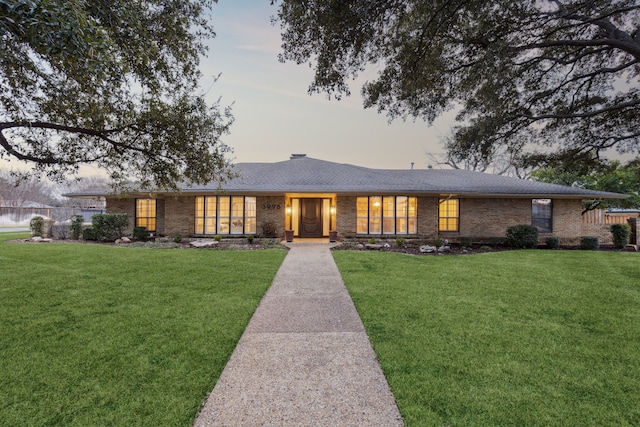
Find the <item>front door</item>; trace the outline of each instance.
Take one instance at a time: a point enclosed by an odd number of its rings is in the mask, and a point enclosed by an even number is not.
[[[322,199],[300,199],[301,210],[300,223],[300,237],[323,237],[322,210]]]

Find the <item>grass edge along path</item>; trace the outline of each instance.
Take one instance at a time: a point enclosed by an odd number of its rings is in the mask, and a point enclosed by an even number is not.
[[[407,426],[636,426],[640,424],[640,261],[636,253],[538,250],[505,252],[467,256],[421,257],[369,252],[335,251],[333,255],[374,347]]]
[[[257,305],[271,283],[286,253],[281,250],[239,251],[189,250],[149,250],[87,244],[44,244],[0,242],[0,425],[41,426],[71,426],[104,425],[116,426],[153,425],[189,426],[228,360]],[[10,233],[1,233],[0,240],[16,237]]]

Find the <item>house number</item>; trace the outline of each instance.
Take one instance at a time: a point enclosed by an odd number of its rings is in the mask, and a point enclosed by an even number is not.
[[[281,209],[281,205],[279,204],[262,204],[262,209],[271,210]]]

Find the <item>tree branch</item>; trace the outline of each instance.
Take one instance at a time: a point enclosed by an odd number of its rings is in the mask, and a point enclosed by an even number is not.
[[[530,115],[526,114],[516,114],[516,117],[521,117],[535,121],[547,119],[566,119],[589,118],[602,114],[624,109],[640,105],[640,100],[633,101],[630,101],[597,110],[586,112],[559,114]]]
[[[157,154],[152,151],[132,145],[122,143],[111,138],[107,135],[124,131],[127,127],[115,129],[102,130],[98,130],[80,127],[63,125],[54,123],[37,121],[32,122],[24,121],[18,122],[8,122],[0,123],[0,135],[2,130],[14,128],[33,128],[53,130],[96,137],[115,147],[138,152],[148,156],[153,156]],[[15,152],[15,150],[3,136],[4,140],[11,150],[7,148],[4,144],[0,144],[12,154],[17,157],[16,153],[21,156],[25,157],[20,159],[32,161],[29,157],[23,154]],[[48,160],[40,163],[54,164],[62,162],[58,161],[51,161],[50,157]],[[78,161],[68,163],[70,164],[80,163]]]

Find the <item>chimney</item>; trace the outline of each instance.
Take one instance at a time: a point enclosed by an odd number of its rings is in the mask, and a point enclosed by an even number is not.
[[[291,154],[290,160],[292,160],[298,158],[302,158],[306,157],[306,154]]]
[[[411,170],[415,169],[414,168],[414,162],[411,162]]]

